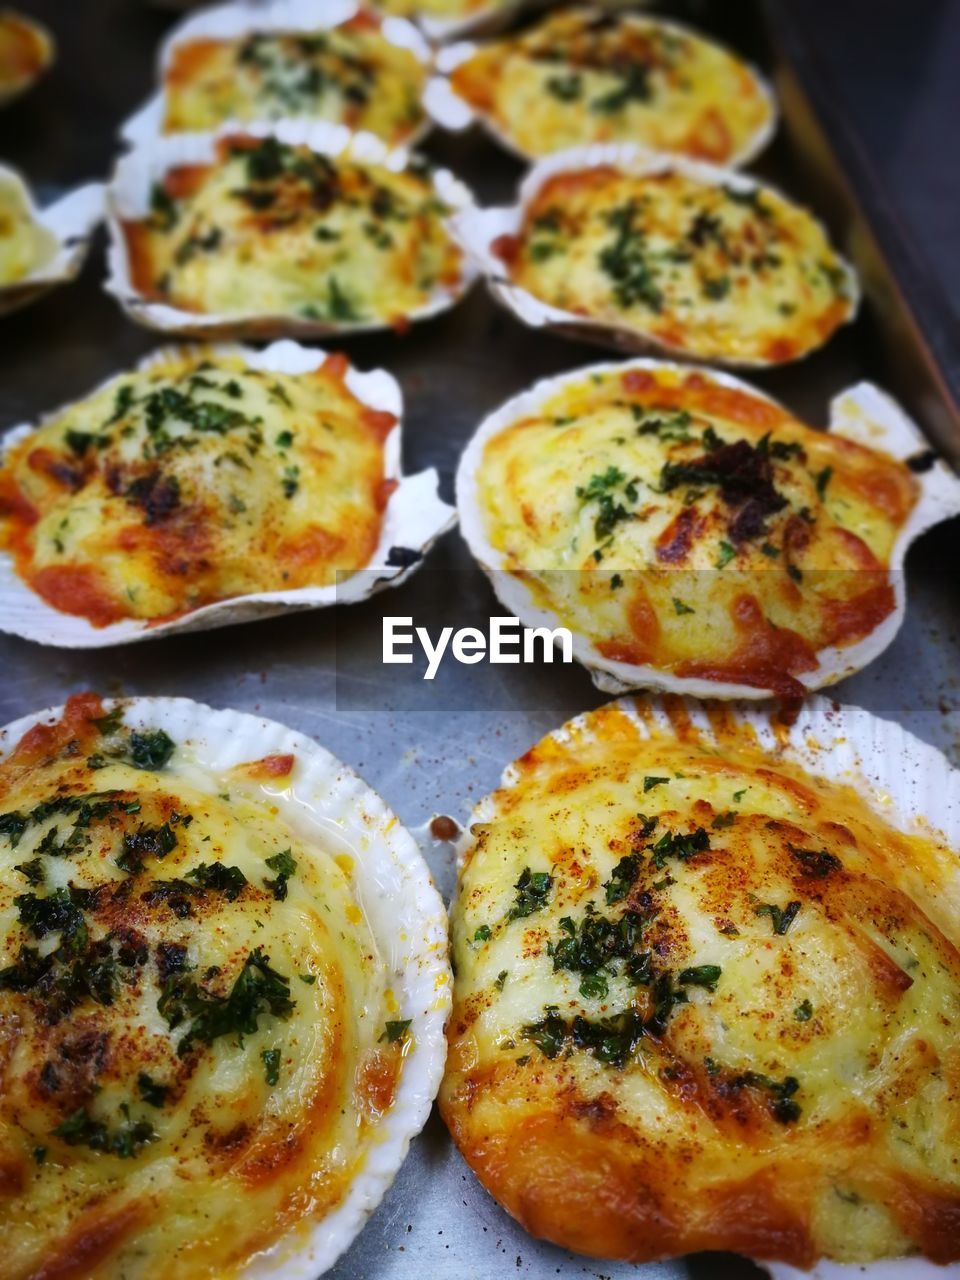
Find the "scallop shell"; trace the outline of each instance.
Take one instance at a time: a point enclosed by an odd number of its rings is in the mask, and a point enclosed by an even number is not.
[[[505,235],[517,235],[522,228],[526,207],[549,178],[561,172],[610,165],[637,176],[673,171],[701,184],[728,187],[738,192],[766,190],[796,204],[776,187],[735,170],[725,169],[673,155],[659,154],[632,143],[592,144],[556,152],[538,161],[528,172],[518,190],[518,202],[510,207],[469,208],[453,217],[451,225],[455,237],[485,275],[493,297],[529,327],[545,329],[579,341],[588,341],[629,353],[650,353],[694,361],[697,353],[670,345],[638,329],[607,320],[594,319],[547,304],[508,278],[504,262],[493,252],[494,241]],[[846,278],[845,285],[851,306],[844,323],[850,323],[856,316],[860,299],[859,284],[853,267],[838,254],[838,263]],[[715,357],[712,363],[731,368],[765,368],[778,363],[760,358],[743,359]]]
[[[233,710],[217,710],[185,698],[137,698],[104,704],[123,707],[127,725],[164,730],[213,773],[270,754],[295,754],[299,763],[296,784],[287,791],[271,792],[271,802],[303,840],[321,840],[325,846],[340,847],[352,859],[351,885],[389,970],[402,1017],[411,1019],[410,1043],[394,1104],[378,1125],[377,1137],[342,1201],[328,1216],[302,1233],[295,1229],[241,1271],[242,1280],[310,1280],[330,1268],[356,1237],[388,1189],[405,1158],[410,1142],[422,1130],[439,1087],[446,1053],[444,1027],[451,1005],[451,977],[447,954],[447,915],[415,840],[377,794],[361,778],[316,742],[274,721]],[[24,717],[0,730],[0,759],[33,724],[59,719],[61,708]]]
[[[412,18],[433,45],[460,39],[467,35],[492,35],[504,29],[526,6],[523,0],[501,0],[475,9],[472,13],[451,17],[440,17],[426,13],[412,13]]]
[[[487,539],[477,495],[476,476],[486,442],[513,422],[534,414],[566,385],[579,383],[592,374],[622,373],[630,369],[690,371],[690,366],[650,359],[636,359],[629,362],[598,364],[540,381],[501,406],[482,422],[462,453],[456,477],[456,497],[462,534],[474,558],[490,579],[497,597],[528,626],[556,626],[558,615],[539,607],[525,584],[505,567],[505,558]],[[796,678],[812,691],[834,684],[866,666],[890,645],[904,620],[906,605],[904,561],[908,548],[923,532],[944,520],[960,514],[960,479],[939,459],[917,476],[921,495],[892,548],[889,567],[895,598],[895,610],[872,632],[854,645],[819,650],[820,667]],[[919,429],[891,397],[872,384],[862,382],[839,394],[830,402],[829,429],[856,442],[904,460],[927,453],[928,447]],[[674,675],[649,666],[634,665],[605,658],[586,637],[573,632],[573,655],[586,666],[596,687],[613,695],[641,688],[714,699],[765,699],[771,692],[749,686]],[[741,379],[703,367],[697,371],[706,379],[778,403]]]
[[[455,523],[455,511],[438,497],[438,476],[434,467],[408,477],[401,474],[401,422],[388,434],[384,448],[384,477],[399,482],[386,507],[379,544],[368,566],[339,584],[251,594],[213,603],[173,619],[153,624],[146,620],[126,619],[99,629],[86,619],[59,612],[34,593],[17,575],[10,556],[0,550],[0,629],[40,643],[65,648],[99,648],[188,631],[206,630],[286,613],[359,601],[386,587],[399,585],[418,568],[432,544]],[[218,344],[208,349],[215,355],[242,355],[250,368],[294,375],[311,373],[324,362],[327,352],[288,341],[275,342],[263,350]],[[390,374],[380,369],[362,373],[351,367],[345,377],[347,387],[364,405],[402,417],[403,406],[401,388]],[[135,367],[147,369],[191,348],[166,347],[155,350]],[[28,435],[36,426],[22,425],[10,430],[0,444],[0,453]]]
[[[521,150],[497,124],[491,113],[479,110],[458,95],[448,77],[458,66],[467,61],[481,48],[474,43],[465,41],[449,45],[438,52],[435,65],[441,76],[433,80],[423,101],[441,126],[456,130],[463,129],[475,122],[479,123],[502,148],[525,163],[533,163],[538,158]],[[738,168],[747,165],[767,147],[777,130],[777,102],[772,88],[764,76],[751,64],[744,64],[769,107],[770,115],[763,125],[755,131],[754,135],[728,163],[728,168]],[[716,43],[712,38],[683,23],[652,18],[660,27],[670,32],[693,36]],[[595,6],[585,12],[601,12],[603,7]],[[606,5],[607,10],[621,6]]]
[[[150,329],[202,338],[267,338],[287,335],[309,337],[386,331],[393,327],[384,320],[337,325],[296,316],[250,314],[240,317],[187,311],[147,299],[133,287],[121,221],[142,218],[148,213],[151,188],[167,171],[180,165],[205,164],[213,158],[217,138],[237,134],[237,127],[227,124],[214,133],[169,135],[153,139],[120,158],[107,189],[107,218],[110,241],[105,291],[115,297],[130,319]],[[242,134],[259,138],[274,137],[287,145],[305,145],[321,155],[377,165],[398,172],[407,167],[412,155],[406,148],[391,148],[368,132],[351,133],[345,126],[321,121],[284,120],[272,123],[244,123]],[[438,287],[428,302],[403,318],[411,322],[427,319],[449,309],[467,292],[477,273],[466,254],[455,287]],[[438,169],[431,175],[436,196],[458,217],[474,208],[471,192],[449,170]]]
[[[58,249],[51,259],[19,280],[0,285],[0,315],[13,311],[37,299],[58,285],[74,279],[81,269],[94,232],[104,213],[104,186],[99,183],[91,183],[78,188],[41,210],[36,207],[28,187],[22,176],[13,168],[0,164],[0,183],[16,190],[34,222],[47,229],[57,241]]]
[[[771,710],[748,702],[732,702],[724,708],[724,724],[745,726],[755,737],[752,745],[828,781],[852,787],[886,822],[905,833],[931,839],[954,850],[960,849],[960,770],[953,768],[942,753],[898,725],[856,706],[841,704],[821,696],[806,699],[795,722],[787,727]],[[847,1265],[823,1259],[806,1272],[782,1263],[754,1259],[775,1280],[959,1280],[960,1262],[940,1266],[914,1256]],[[677,711],[677,700],[651,696],[621,699],[616,703],[646,737],[653,731],[669,732]],[[717,736],[707,705],[689,696],[680,701],[681,714],[703,742],[722,752],[726,742]],[[461,868],[476,842],[470,826],[492,821],[498,814],[496,793],[490,793],[476,804],[456,848]],[[559,743],[569,742],[572,731],[589,732],[591,712],[579,715],[545,736]],[[501,787],[509,789],[518,783],[522,774],[512,762],[503,770]],[[960,866],[955,879],[944,891],[960,914]]]
[[[18,12],[4,11],[0,16],[0,22],[13,20],[17,25],[29,32],[37,47],[39,54],[39,62],[35,69],[14,82],[0,86],[0,107],[5,106],[26,92],[45,74],[52,64],[56,55],[56,45],[49,30],[33,18]]]
[[[331,29],[349,20],[363,10],[358,0],[331,0],[320,10],[312,0],[277,0],[267,8],[253,8],[247,3],[231,3],[205,9],[181,22],[168,36],[161,47],[158,66],[160,80],[178,45],[200,38],[230,39],[255,31],[314,31]],[[165,107],[164,93],[162,89],[121,126],[121,138],[135,147],[161,136]],[[428,67],[433,63],[433,52],[420,31],[410,21],[387,15],[381,20],[380,33],[388,42],[410,51],[423,66]],[[429,118],[410,140],[411,144],[429,131],[430,123]],[[247,128],[246,122],[237,122],[236,128]]]

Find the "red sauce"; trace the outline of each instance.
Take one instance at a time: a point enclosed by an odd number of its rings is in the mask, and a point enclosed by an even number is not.
[[[104,627],[121,620],[126,614],[109,592],[97,570],[88,566],[47,566],[29,575],[28,581],[38,595],[54,608],[64,613],[87,618],[94,627]]]
[[[490,245],[491,252],[509,266],[515,262],[519,252],[520,240],[518,236],[510,234],[504,234],[495,238]]]

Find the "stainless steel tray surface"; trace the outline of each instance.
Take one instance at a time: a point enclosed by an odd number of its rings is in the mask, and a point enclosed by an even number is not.
[[[500,609],[456,532],[450,533],[406,586],[360,605],[96,652],[62,652],[0,635],[0,723],[62,701],[71,692],[90,687],[109,695],[178,695],[264,714],[311,735],[359,771],[411,827],[419,827],[438,812],[464,820],[474,802],[498,782],[502,768],[552,727],[605,700],[579,667],[557,667],[499,677],[497,668],[482,668],[486,686],[425,688],[405,710],[387,710],[398,687],[393,669],[373,663],[358,685],[355,663],[338,680],[336,655],[369,646],[382,612],[417,615],[420,607],[458,627]],[[331,1275],[340,1280],[486,1280],[496,1277],[641,1277],[645,1280],[743,1280],[759,1274],[749,1263],[719,1254],[637,1267],[579,1258],[531,1239],[482,1191],[434,1114],[378,1211]],[[357,339],[345,348],[362,369],[383,364],[400,379],[406,400],[405,469],[437,465],[448,499],[459,452],[483,415],[539,377],[605,358],[604,352],[526,330],[490,301],[480,286],[456,311],[399,337]],[[158,15],[109,0],[77,6],[71,17],[52,1],[30,6],[60,34],[63,85],[45,86],[37,118],[25,115],[29,98],[15,110],[26,125],[15,139],[13,116],[1,127],[0,144],[52,196],[58,158],[66,181],[98,176],[94,158],[109,155],[115,126],[149,89],[151,49],[165,27]],[[956,570],[960,533],[957,522],[928,534],[909,556],[910,603],[903,632],[878,662],[837,688],[837,697],[898,721],[960,763],[960,624]],[[0,429],[32,418],[85,391],[158,344],[157,338],[131,326],[99,289],[105,265],[98,249],[77,284],[0,323]],[[804,364],[755,379],[812,423],[825,422],[828,398],[860,378],[888,381],[874,322],[869,315]],[[461,138],[433,138],[426,151],[457,171],[486,203],[509,198],[522,170],[477,133]],[[758,167],[797,194],[795,157],[782,139]],[[425,852],[440,889],[448,898],[455,880],[450,846],[426,841]],[[90,111],[76,119],[77,77],[89,77]],[[95,10],[111,22],[99,27],[104,75],[98,70]],[[68,138],[89,163],[79,171]]]

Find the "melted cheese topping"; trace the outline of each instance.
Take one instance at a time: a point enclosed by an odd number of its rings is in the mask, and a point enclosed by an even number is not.
[[[487,46],[456,68],[450,77],[456,92],[488,117],[515,147],[528,156],[541,156],[564,148],[597,142],[624,141],[724,164],[733,161],[771,120],[772,108],[754,74],[738,59],[713,43],[673,26],[631,14],[618,17],[585,10],[556,13],[525,32]]]
[[[362,405],[344,384],[345,358],[333,355],[314,373],[295,376],[251,370],[242,359],[194,348],[153,367],[115,378],[89,397],[61,411],[9,451],[0,474],[0,533],[22,579],[52,606],[104,626],[121,618],[160,619],[227,598],[257,592],[327,585],[368,563],[378,544],[385,504],[395,483],[384,479],[383,441],[397,419]]]
[[[44,69],[51,59],[51,49],[48,39],[41,29],[10,11],[0,13],[0,93],[10,94],[18,91],[30,84]]]
[[[807,1268],[820,1256],[856,1263],[916,1251],[938,1263],[960,1260],[960,906],[956,850],[893,830],[849,787],[828,783],[760,750],[751,732],[719,710],[712,712],[720,741],[700,739],[678,705],[666,730],[651,718],[646,732],[615,703],[545,739],[516,763],[516,779],[482,806],[462,873],[452,921],[456,986],[441,1110],[462,1152],[490,1191],[528,1230],[579,1252],[640,1260],[720,1248]]]
[[[92,694],[73,699],[59,725],[32,728],[0,769],[0,1200],[4,1224],[1,1275],[76,1277],[225,1277],[295,1224],[319,1219],[340,1202],[373,1137],[372,1126],[390,1108],[404,1053],[404,1027],[390,1041],[387,970],[334,849],[303,841],[286,825],[267,793],[296,783],[298,764],[294,756],[272,757],[213,776],[191,761],[163,733],[128,733]]]
[[[36,222],[32,216],[23,192],[17,184],[0,180],[0,284],[13,284],[41,268],[55,256],[58,246],[55,236],[46,228]]]
[[[769,401],[695,373],[662,366],[596,374],[565,385],[537,411],[504,427],[486,442],[476,472],[476,496],[485,537],[499,556],[499,566],[522,579],[541,603],[609,659],[670,672],[803,695],[797,675],[818,669],[818,652],[832,645],[849,645],[870,633],[895,607],[888,566],[895,540],[917,499],[919,485],[903,462],[836,436],[812,430]]]
[[[215,130],[223,122],[291,118],[321,119],[346,124],[350,129],[371,131],[392,144],[404,143],[424,124],[425,116],[420,100],[428,69],[408,50],[391,43],[380,34],[379,21],[363,13],[338,26],[326,30],[289,32],[255,31],[233,39],[198,39],[177,45],[164,77],[166,133]]]
[[[437,199],[429,177],[411,169],[401,172],[340,160],[268,139],[221,138],[214,164],[172,169],[153,193],[153,212],[147,219],[124,223],[132,284],[142,295],[186,310],[228,316],[291,316],[328,324],[331,329],[372,322],[402,325],[408,316],[459,280],[461,256],[443,228],[444,206]]]
[[[795,359],[823,343],[852,313],[848,273],[811,215],[765,187],[746,193],[669,171],[643,176],[604,166],[557,174],[547,180],[527,207],[519,237],[503,237],[495,247],[507,263],[511,279],[548,305],[641,333],[670,348],[709,358],[778,363]]]

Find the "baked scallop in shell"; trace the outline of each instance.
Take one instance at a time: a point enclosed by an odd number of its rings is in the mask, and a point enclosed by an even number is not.
[[[709,708],[680,701],[624,700],[579,717],[545,738],[506,770],[501,788],[478,804],[465,840],[451,927],[456,986],[440,1107],[458,1147],[487,1189],[531,1233],[590,1256],[644,1261],[706,1250],[731,1250],[772,1266],[808,1269],[821,1260],[854,1266],[901,1258],[877,1274],[907,1279],[960,1260],[960,1189],[955,1140],[960,1124],[960,777],[939,754],[898,728],[858,710],[814,699],[790,729],[747,705]]]
[[[410,144],[424,133],[431,123],[421,101],[434,62],[431,48],[419,31],[405,19],[380,15],[351,0],[335,0],[319,9],[309,0],[283,0],[263,10],[238,2],[209,8],[179,24],[164,43],[160,56],[160,91],[123,126],[124,139],[137,145],[159,134],[207,132],[227,123],[289,119],[325,120],[375,134],[393,146]]]
[[[202,337],[322,336],[407,328],[455,305],[476,275],[447,228],[451,215],[471,205],[470,193],[448,170],[433,170],[422,158],[367,134],[325,121],[283,120],[223,126],[217,133],[168,135],[148,140],[120,160],[108,188],[109,272],[105,286],[133,320],[150,328]]]
[[[607,692],[646,687],[710,697],[800,697],[860,669],[892,642],[905,611],[904,558],[907,547],[925,528],[960,512],[960,480],[932,457],[917,429],[888,397],[868,383],[852,388],[832,402],[829,431],[814,430],[764,394],[729,375],[651,359],[590,367],[545,380],[509,401],[481,424],[462,455],[456,482],[461,533],[504,604],[528,624],[570,629],[574,654]]]
[[[36,641],[68,647],[96,647],[358,600],[409,575],[455,516],[439,498],[435,469],[405,477],[401,472],[402,395],[396,381],[382,369],[360,373],[344,356],[282,340],[262,350],[222,344],[163,348],[37,425],[15,428],[6,436],[0,467],[0,628]]]
[[[62,710],[25,718],[0,732],[0,1154],[4,1280],[47,1275],[105,1277],[295,1277],[321,1274],[346,1249],[389,1185],[429,1111],[441,1074],[450,990],[444,909],[412,837],[360,779],[314,742],[265,719],[176,699],[140,699],[106,705],[93,694],[73,696]]]
[[[534,25],[483,46],[454,45],[438,54],[438,69],[447,71],[452,92],[504,146],[528,160],[589,143],[625,141],[730,167],[745,164],[769,141],[775,127],[776,111],[772,92],[758,73],[735,55],[685,26],[636,13],[614,14],[586,7],[553,12]]]
[[[554,153],[538,162],[525,177],[513,207],[466,210],[452,222],[458,238],[486,275],[495,298],[528,325],[631,352],[653,351],[677,357],[741,367],[781,365],[813,352],[856,315],[860,290],[854,273],[813,214],[772,187],[739,172],[680,157],[655,154],[633,143],[599,143]]]

